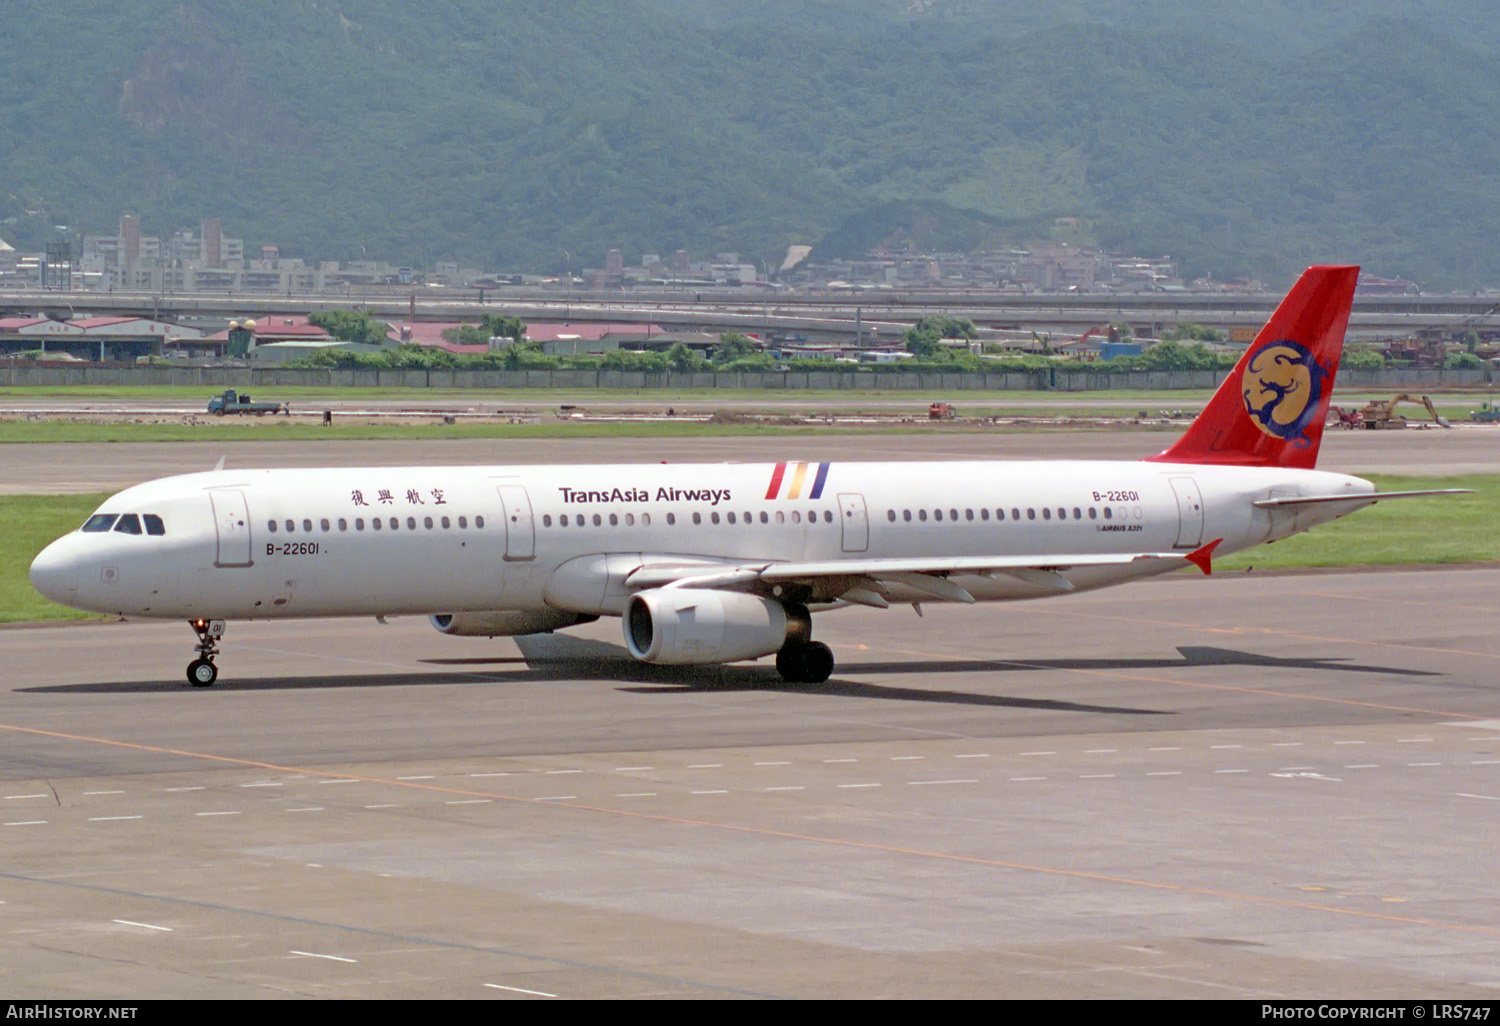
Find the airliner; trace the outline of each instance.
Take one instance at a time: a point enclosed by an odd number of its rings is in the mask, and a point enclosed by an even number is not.
[[[186,679],[196,687],[212,686],[226,621],[425,614],[442,634],[496,637],[549,632],[608,616],[619,617],[629,654],[651,664],[718,664],[772,656],[783,679],[818,684],[834,672],[832,650],[813,638],[812,615],[840,608],[1014,601],[1103,588],[1192,566],[1211,574],[1213,557],[1284,538],[1386,499],[1433,492],[1378,492],[1369,480],[1314,469],[1358,275],[1353,266],[1317,266],[1303,274],[1186,433],[1164,452],[1140,461],[874,463],[795,461],[760,464],[503,466],[216,470],[151,481],[114,494],[79,528],[41,551],[29,570],[34,588],[63,605],[128,618],[187,620],[199,639]]]

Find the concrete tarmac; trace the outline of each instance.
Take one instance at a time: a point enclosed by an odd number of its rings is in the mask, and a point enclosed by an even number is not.
[[[612,620],[536,641],[444,638],[419,619],[230,624],[217,688],[195,691],[181,680],[193,636],[179,624],[21,626],[0,630],[0,993],[7,997],[444,997],[518,999],[630,997],[1068,997],[1489,999],[1500,991],[1500,900],[1491,871],[1500,822],[1499,570],[1456,569],[1201,578],[1184,574],[1098,593],[1004,606],[842,611],[817,620],[840,665],[824,686],[786,686],[765,661],[722,669],[660,669],[629,662]]]
[[[1179,431],[1095,430],[1017,431],[953,431],[676,438],[613,438],[401,440],[318,442],[297,441],[0,444],[0,495],[114,491],[153,478],[212,469],[222,456],[230,467],[409,466],[638,462],[871,461],[902,460],[1137,459],[1159,452],[1178,438]],[[1352,473],[1455,474],[1500,472],[1500,429],[1462,425],[1452,430],[1422,429],[1376,432],[1327,431],[1321,449],[1319,468]]]

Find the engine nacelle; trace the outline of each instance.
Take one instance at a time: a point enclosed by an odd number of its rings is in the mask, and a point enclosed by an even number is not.
[[[706,589],[668,588],[643,591],[630,598],[623,619],[625,642],[632,655],[642,661],[664,664],[709,664],[756,658],[780,651],[790,635],[802,638],[810,636],[810,620],[804,607],[785,605],[749,594]]]
[[[429,619],[433,626],[443,634],[455,636],[516,636],[541,633],[596,620],[597,616],[553,610],[528,611],[496,611],[430,615]]]

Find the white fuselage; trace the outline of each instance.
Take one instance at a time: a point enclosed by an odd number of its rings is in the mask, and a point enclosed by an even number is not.
[[[1251,504],[1268,498],[1370,494],[1374,487],[1363,479],[1321,471],[1137,462],[964,462],[361,468],[353,469],[216,471],[157,480],[122,491],[101,505],[99,513],[160,517],[162,534],[75,531],[50,546],[34,564],[32,578],[47,595],[71,606],[130,617],[243,619],[540,610],[619,615],[628,597],[625,575],[646,563],[730,564],[963,556],[1017,556],[1187,552],[1220,538],[1219,555],[1295,533],[1361,507],[1347,503],[1268,510]],[[1055,595],[1059,588],[1017,575],[954,575],[950,578],[980,602]],[[1176,567],[1151,565],[1066,568],[1068,589],[1096,588]],[[896,601],[935,601],[927,590],[904,594],[898,581],[888,593]]]

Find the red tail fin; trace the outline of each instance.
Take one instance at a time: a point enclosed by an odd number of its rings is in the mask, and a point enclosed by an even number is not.
[[[1315,465],[1360,268],[1352,266],[1314,266],[1305,271],[1203,411],[1175,444],[1150,460],[1163,462],[1279,466],[1310,469]]]

